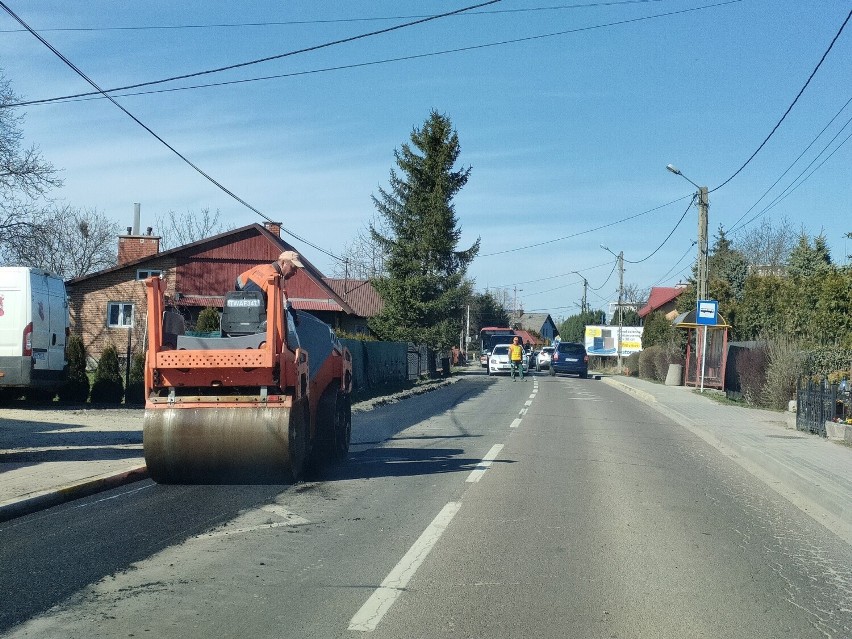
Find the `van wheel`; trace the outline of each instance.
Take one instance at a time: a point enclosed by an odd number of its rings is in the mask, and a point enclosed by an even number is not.
[[[56,395],[56,391],[51,389],[35,388],[27,388],[24,394],[27,400],[33,402],[43,404],[52,403]]]

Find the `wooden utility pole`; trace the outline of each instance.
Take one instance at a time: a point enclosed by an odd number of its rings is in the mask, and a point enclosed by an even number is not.
[[[708,215],[709,203],[708,188],[706,187],[699,187],[698,194],[698,208],[699,212],[698,221],[698,253],[697,276],[697,301],[707,300],[708,270]]]
[[[623,318],[623,300],[624,278],[623,250],[618,254],[619,284],[618,311],[619,316],[617,344],[618,364],[618,372],[620,375],[623,369],[622,362],[622,340]]]

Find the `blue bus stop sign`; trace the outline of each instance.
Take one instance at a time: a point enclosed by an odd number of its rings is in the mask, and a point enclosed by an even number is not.
[[[714,300],[699,300],[697,305],[696,324],[708,326],[714,326],[718,324],[718,301]]]

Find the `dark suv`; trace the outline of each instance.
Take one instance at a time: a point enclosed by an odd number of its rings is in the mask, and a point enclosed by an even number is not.
[[[550,374],[552,376],[558,373],[572,374],[576,374],[581,378],[587,378],[588,374],[588,356],[584,345],[580,343],[568,342],[560,342],[553,352],[551,361]]]

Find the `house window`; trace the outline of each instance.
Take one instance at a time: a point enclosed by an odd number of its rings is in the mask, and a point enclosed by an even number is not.
[[[146,269],[144,270],[137,270],[137,281],[143,281],[152,276],[157,276],[162,278],[162,271],[158,269]]]
[[[120,328],[133,326],[133,314],[134,306],[132,303],[110,302],[108,305],[108,327],[113,327]]]

